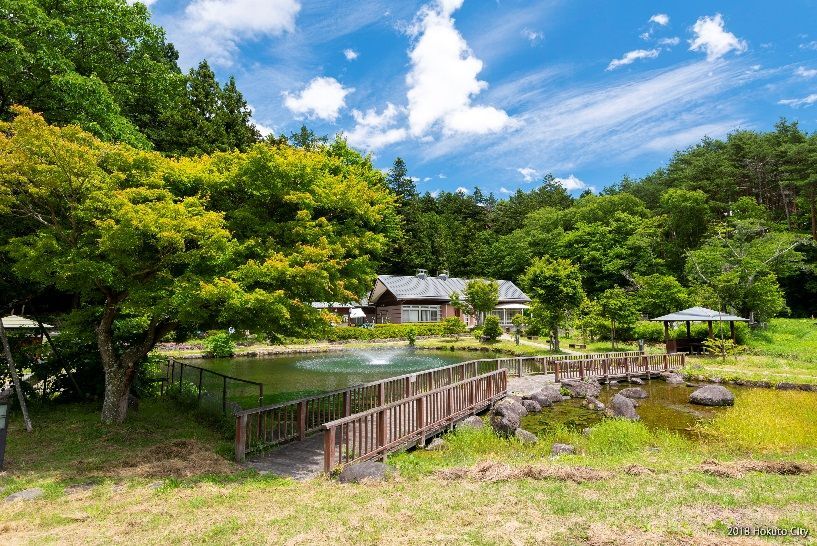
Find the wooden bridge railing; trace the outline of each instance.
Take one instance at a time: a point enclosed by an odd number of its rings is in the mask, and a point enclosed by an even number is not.
[[[324,424],[324,470],[329,473],[334,467],[380,457],[402,446],[417,442],[424,443],[425,437],[435,433],[463,418],[481,411],[506,394],[507,390],[507,369],[501,369],[451,384]]]
[[[567,379],[577,379],[609,377],[613,376],[626,377],[633,375],[645,375],[649,378],[652,373],[659,373],[684,367],[685,359],[685,354],[664,354],[644,355],[636,353],[622,356],[612,356],[602,355],[591,358],[568,360],[557,360],[553,362],[553,373],[557,382]]]
[[[637,351],[631,352],[617,352],[590,354],[575,354],[520,357],[513,357],[490,360],[492,362],[497,361],[499,367],[503,367],[509,369],[509,375],[520,377],[525,375],[544,374],[555,374],[555,362],[565,362],[583,360],[589,360],[603,358],[623,358],[623,357],[634,358],[643,354]],[[484,360],[480,362],[488,362]]]

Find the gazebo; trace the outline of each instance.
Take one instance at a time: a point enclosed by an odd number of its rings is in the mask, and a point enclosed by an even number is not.
[[[748,322],[748,319],[737,316],[719,312],[711,309],[697,306],[651,319],[651,321],[664,323],[664,328],[666,348],[668,353],[681,352],[692,352],[693,348],[702,349],[698,344],[693,343],[691,333],[691,322],[707,322],[709,337],[713,337],[713,322],[729,322],[731,339],[735,340],[735,322]],[[670,323],[685,322],[687,339],[670,340],[669,331]]]

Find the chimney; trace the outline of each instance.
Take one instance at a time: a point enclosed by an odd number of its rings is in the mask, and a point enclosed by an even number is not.
[[[438,272],[437,277],[440,279],[444,281],[448,280],[449,276],[449,272],[446,270],[442,270]]]
[[[428,271],[425,269],[417,269],[416,274],[417,278],[421,279],[425,279],[428,275]]]

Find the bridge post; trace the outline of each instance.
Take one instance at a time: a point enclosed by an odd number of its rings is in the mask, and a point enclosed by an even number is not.
[[[306,401],[299,401],[297,405],[297,418],[298,436],[299,440],[305,440],[306,428],[307,406]]]
[[[446,416],[449,420],[449,431],[453,426],[453,420],[451,419],[454,413],[453,388],[449,386],[446,392],[446,396],[447,400],[446,402],[447,412],[447,416]]]
[[[425,436],[424,432],[425,424],[425,396],[416,399],[415,418],[416,419],[415,424],[416,430],[420,432],[419,440],[418,445],[422,446],[425,442]]]
[[[631,380],[630,379],[630,368],[629,364],[630,364],[628,355],[627,357],[626,355],[624,358],[624,365],[625,373],[627,381]]]
[[[554,364],[555,364],[554,373],[555,371],[555,382],[560,382],[560,361],[556,360]]]
[[[586,361],[582,359],[581,358],[578,362],[579,366],[579,372],[580,380],[584,381],[585,377],[585,367]]]
[[[381,406],[385,404],[385,394],[384,383],[382,382],[377,385],[377,400],[378,406]]]
[[[331,473],[333,460],[335,440],[335,428],[327,428],[324,432],[324,471],[327,475]]]
[[[345,390],[343,394],[343,417],[347,417],[351,415],[351,394],[349,390]]]
[[[605,357],[602,361],[602,366],[603,374],[605,381],[605,383],[609,383],[609,359]]]
[[[404,398],[410,398],[413,394],[413,390],[414,382],[417,378],[414,376],[409,376],[405,378],[404,393]]]
[[[681,353],[681,368],[684,368],[685,366],[685,353]]]
[[[468,399],[469,409],[473,409],[477,401],[477,384],[478,380],[473,377],[469,385],[469,390]]]
[[[517,358],[517,373],[518,377],[522,378],[522,368],[523,370],[522,362],[522,358],[520,357],[521,358]]]
[[[663,360],[663,367],[664,371],[668,371],[669,367],[668,356],[667,354],[664,354],[662,358]]]
[[[385,411],[381,409],[377,415],[377,442],[378,448],[382,448],[386,443],[386,415]],[[385,461],[385,454],[383,454],[384,459]]]
[[[647,355],[642,355],[642,360],[643,364],[646,374],[647,379],[650,380],[650,376],[649,359]]]
[[[244,462],[246,454],[246,437],[247,417],[245,413],[236,417],[235,446],[235,457],[237,462]]]

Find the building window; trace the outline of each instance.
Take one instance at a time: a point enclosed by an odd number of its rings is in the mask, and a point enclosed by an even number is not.
[[[498,317],[500,324],[504,326],[508,326],[512,325],[513,317],[519,314],[523,314],[523,309],[507,308],[501,309],[494,309],[491,314]]]
[[[440,319],[440,305],[402,305],[402,323],[417,322],[438,322]]]

